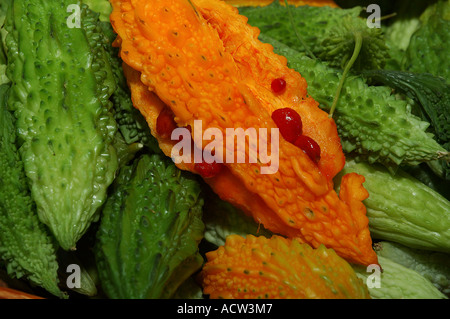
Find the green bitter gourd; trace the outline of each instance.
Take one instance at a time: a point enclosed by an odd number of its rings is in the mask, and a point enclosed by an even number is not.
[[[382,256],[378,256],[379,263],[382,269],[368,269],[355,265],[353,267],[357,276],[367,284],[371,298],[374,299],[449,299],[441,292],[427,279],[415,271],[395,262],[388,258]]]
[[[394,70],[369,70],[361,73],[373,81],[378,81],[383,83],[406,95],[415,101],[413,105],[413,111],[425,121],[430,122],[430,131],[433,132],[438,143],[444,147],[447,151],[450,151],[450,84],[443,78],[435,76],[429,73],[416,73]],[[450,181],[450,169],[449,156],[446,158],[441,158],[439,167],[435,164],[431,166],[437,175],[445,180]]]
[[[119,130],[127,144],[132,145],[136,143],[142,144],[155,153],[162,153],[156,140],[151,133],[150,129],[145,119],[139,111],[133,105],[131,98],[131,94],[124,75],[122,67],[122,61],[119,57],[119,48],[111,46],[117,35],[109,22],[102,22],[101,25],[103,31],[108,40],[105,50],[107,51],[113,73],[117,86],[110,99],[113,104],[112,112],[117,123]]]
[[[54,240],[45,227],[39,220],[28,186],[23,166],[16,143],[16,137],[14,125],[14,118],[6,108],[6,99],[9,85],[3,84],[0,88],[0,264],[4,264],[9,275],[13,277],[29,280],[33,285],[39,286],[56,296],[63,298],[65,296],[58,286],[58,265]]]
[[[170,158],[156,154],[152,155],[144,154],[129,165],[122,167],[114,184],[114,188],[104,207],[101,222],[97,234],[96,257],[100,280],[103,290],[109,298],[141,299],[170,298],[182,283],[201,267],[203,260],[199,252],[198,244],[203,237],[204,227],[202,216],[203,199],[199,183],[189,173],[178,170]]]
[[[77,242],[87,230],[92,222],[98,220],[100,206],[104,203],[108,186],[112,183],[118,166],[116,152],[112,143],[117,126],[110,112],[112,104],[108,99],[116,87],[104,46],[104,37],[98,24],[98,17],[78,1],[61,0],[53,1],[24,0],[14,2],[8,13],[5,27],[8,32],[6,39],[8,63],[7,73],[13,84],[8,104],[17,119],[17,128],[22,158],[31,187],[31,194],[36,203],[40,220],[49,227],[63,249],[74,249]],[[77,10],[71,12],[69,5],[76,4],[80,10],[79,23],[77,27]]]
[[[339,185],[339,180],[345,174],[353,172],[363,175],[365,179],[364,185],[370,196],[363,202],[366,206],[370,232],[373,238],[399,243],[412,248],[450,253],[450,201],[432,189],[403,171],[399,169],[395,175],[390,174],[387,169],[380,165],[370,165],[364,162],[357,162],[348,158],[343,170],[336,176],[336,185]]]
[[[430,281],[440,291],[447,296],[450,297],[450,255],[443,253],[423,250],[413,249],[397,243],[385,241],[375,243],[374,248],[378,256],[382,256],[413,270],[417,272]]]

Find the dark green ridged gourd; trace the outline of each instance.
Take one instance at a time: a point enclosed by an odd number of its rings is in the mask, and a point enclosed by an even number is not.
[[[96,257],[100,281],[103,290],[110,299],[141,299],[170,298],[185,280],[201,267],[203,260],[199,252],[198,245],[204,234],[204,225],[202,219],[203,198],[200,185],[189,173],[179,170],[169,158],[157,154],[151,155],[145,154],[135,160],[133,164],[122,167],[114,184],[114,188],[104,208],[97,236]]]
[[[94,14],[78,1],[60,0],[55,1],[24,0],[14,1],[5,25],[8,34],[6,38],[8,63],[7,73],[12,82],[12,86],[8,106],[14,113],[17,120],[16,125],[25,172],[30,184],[32,196],[36,204],[40,220],[49,227],[63,249],[75,249],[77,242],[87,230],[92,222],[98,220],[100,207],[105,201],[107,188],[113,181],[118,165],[117,155],[112,143],[117,126],[109,110],[112,106],[109,98],[115,88],[115,83],[104,47],[106,39],[101,32],[98,22],[98,15]],[[80,26],[76,25],[76,11],[71,11],[68,5],[78,5],[80,9]]]
[[[162,153],[156,139],[152,135],[145,118],[133,105],[131,98],[131,93],[128,87],[122,68],[122,61],[119,57],[119,48],[112,45],[117,36],[109,22],[102,22],[101,25],[103,32],[108,40],[108,44],[105,48],[107,52],[113,73],[117,86],[111,97],[113,108],[112,112],[117,123],[119,130],[127,144],[131,145],[135,143],[141,143],[155,153]]]
[[[13,117],[6,108],[6,101],[9,85],[3,83],[0,87],[0,219],[0,264],[4,265],[9,276],[28,280],[33,284],[43,288],[58,297],[64,296],[58,286],[58,266],[54,241],[45,227],[39,220],[28,186],[23,166],[16,143],[16,137]]]
[[[449,154],[427,131],[429,124],[411,113],[410,106],[407,101],[398,99],[393,95],[390,88],[386,86],[369,86],[363,78],[358,76],[349,76],[346,80],[336,106],[334,117],[341,140],[344,152],[353,155],[359,160],[365,160],[371,163],[381,163],[393,171],[400,165],[416,165],[420,163],[435,160]],[[275,52],[286,57],[288,61],[288,66],[298,71],[306,80],[308,84],[308,94],[320,103],[320,107],[328,111],[333,103],[333,98],[342,73],[338,70],[330,67],[320,61],[312,59],[261,33],[260,39],[274,46]]]

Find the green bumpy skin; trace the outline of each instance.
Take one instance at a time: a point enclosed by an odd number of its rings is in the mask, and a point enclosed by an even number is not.
[[[303,6],[297,7],[290,5],[289,10],[295,23],[293,26],[291,20],[286,18],[288,14],[287,8],[276,1],[270,5],[263,7],[245,7],[239,8],[240,13],[248,18],[248,23],[260,29],[262,33],[281,42],[286,45],[302,53],[312,52],[314,56],[334,67],[343,69],[352,56],[355,45],[355,36],[358,32],[362,38],[362,47],[352,69],[375,69],[382,68],[389,57],[388,48],[385,43],[381,28],[367,28],[366,19],[358,17],[364,8],[358,6],[348,9],[325,7]]]
[[[153,136],[145,119],[139,111],[133,105],[131,98],[131,94],[124,75],[122,67],[122,61],[119,57],[119,48],[111,46],[117,35],[109,22],[102,22],[101,25],[103,32],[108,39],[108,44],[105,48],[108,53],[109,59],[117,86],[111,97],[113,105],[113,113],[119,130],[127,144],[131,145],[135,143],[140,143],[144,145],[154,153],[158,153],[162,154],[157,141]]]
[[[353,267],[357,276],[367,284],[371,298],[374,299],[448,299],[445,295],[440,292],[430,281],[415,271],[382,256],[378,256],[379,263],[383,271],[382,272],[372,269],[367,269],[358,265],[354,265]],[[379,287],[375,286],[379,283]]]
[[[362,8],[357,6],[350,9],[346,9],[326,7],[321,7],[303,6],[299,7],[289,6],[295,26],[293,26],[288,16],[287,8],[279,3],[277,0],[265,7],[239,7],[239,13],[247,17],[249,24],[260,29],[261,33],[283,42],[286,45],[300,52],[305,53],[308,51],[303,44],[307,45],[308,49],[312,51],[315,55],[319,55],[325,52],[322,41],[329,38],[330,34],[335,31],[336,26],[340,26],[343,20],[347,18],[353,20],[358,18]],[[302,41],[297,37],[297,33],[300,36]],[[351,56],[353,48],[349,52]]]
[[[9,86],[5,84],[0,86],[0,221],[0,262],[5,264],[8,275],[18,278],[23,278],[57,296],[63,299],[64,295],[58,287],[58,265],[56,255],[56,250],[53,239],[38,218],[33,201],[30,194],[24,170],[16,144],[16,137],[13,117],[6,108],[6,97]]]
[[[202,219],[203,198],[200,185],[189,173],[178,170],[170,159],[156,154],[152,155],[144,154],[131,164],[122,168],[114,184],[114,188],[104,207],[101,221],[97,235],[96,257],[100,280],[103,290],[110,299],[158,299],[170,298],[185,280],[201,267],[203,259],[199,253],[198,245],[204,234],[204,225]]]
[[[450,43],[450,0],[440,0],[426,9],[420,18],[421,24],[411,37],[408,48],[406,49],[405,56],[403,63],[403,69],[413,72],[420,73],[430,73],[436,76],[442,76],[450,85],[450,46],[447,44]]]
[[[8,50],[8,75],[12,82],[12,90],[8,103],[17,120],[17,128],[22,158],[31,187],[31,194],[36,203],[40,220],[48,226],[64,250],[76,249],[76,244],[92,223],[99,219],[99,209],[105,201],[107,188],[113,181],[118,165],[116,151],[113,146],[113,139],[118,127],[109,111],[112,107],[109,97],[115,89],[115,84],[104,47],[105,40],[98,25],[98,18],[78,2],[70,0],[47,1],[26,0],[15,1],[8,15],[5,27],[9,33],[6,39]],[[80,28],[76,27],[76,12],[68,12],[68,5],[79,4],[81,9]],[[70,28],[68,22],[72,22],[74,27]]]
[[[399,170],[393,175],[380,165],[372,165],[362,162],[358,163],[348,158],[344,168],[336,177],[336,185],[339,185],[340,178],[348,173],[353,172],[363,175],[365,179],[364,185],[370,196],[363,202],[367,209],[367,214],[371,236],[375,239],[379,239],[399,243],[412,248],[450,253],[450,201],[432,189],[403,171]]]
[[[413,249],[397,243],[382,241],[375,244],[374,248],[378,256],[382,256],[417,272],[430,281],[440,291],[448,297],[450,297],[450,255],[438,252]]]
[[[342,142],[342,146],[345,153],[353,156],[357,156],[359,160],[365,160],[371,163],[379,162],[393,171],[403,164],[413,165],[434,160],[443,157],[447,152],[426,130],[430,124],[411,114],[408,103],[404,100],[397,99],[391,93],[391,88],[384,86],[369,86],[362,77],[354,76],[349,76],[346,80],[339,99],[333,116]],[[298,71],[306,80],[308,84],[308,94],[321,104],[318,106],[325,110],[329,110],[333,102],[333,98],[342,73],[338,70],[305,56],[262,33],[259,39],[274,46],[275,53],[285,56],[288,61],[288,66]]]
[[[429,73],[416,73],[401,71],[379,70],[371,70],[369,71],[364,71],[363,75],[373,80],[379,81],[403,93],[416,102],[414,105],[415,113],[419,115],[424,121],[429,121],[431,125],[430,129],[435,135],[435,139],[448,151],[450,151],[450,84],[443,78],[435,76]],[[450,181],[450,165],[449,160],[450,156],[446,155],[447,159],[440,159],[440,166],[436,171],[437,175],[445,180]]]

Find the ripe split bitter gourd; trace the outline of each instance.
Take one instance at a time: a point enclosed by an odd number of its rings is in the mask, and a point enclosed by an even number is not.
[[[335,123],[318,107],[318,103],[306,95],[306,82],[299,73],[287,67],[285,58],[273,53],[273,48],[257,39],[259,30],[248,25],[245,17],[239,15],[237,9],[221,1],[186,0],[170,1],[130,1],[114,0],[111,22],[118,35],[114,45],[120,46],[120,55],[124,62],[124,70],[131,90],[133,103],[145,117],[163,152],[169,156],[176,142],[158,135],[155,128],[158,116],[163,108],[171,108],[177,126],[195,128],[194,121],[201,120],[203,133],[207,128],[217,128],[225,135],[226,128],[266,128],[269,132],[276,127],[270,115],[275,110],[289,106],[300,114],[303,124],[303,134],[314,139],[321,148],[320,162],[315,163],[299,148],[279,137],[278,170],[272,174],[260,174],[265,162],[225,163],[218,174],[205,180],[220,197],[241,208],[269,230],[306,242],[315,247],[324,244],[352,262],[364,264],[377,263],[377,257],[372,248],[365,208],[362,202],[368,195],[362,185],[364,177],[357,174],[349,174],[343,180],[339,196],[333,189],[332,179],[342,168],[345,161]],[[272,80],[283,76],[287,83],[286,90],[281,94],[275,95],[270,88]],[[196,172],[194,163],[185,161],[177,165],[181,168]],[[196,141],[195,146],[202,150],[207,143]],[[215,149],[216,153],[226,154],[227,149]],[[271,133],[262,143],[271,141]],[[247,159],[250,146],[246,140]]]
[[[244,298],[297,299],[371,299],[367,287],[363,281],[359,279],[351,266],[334,251],[322,245],[315,249],[294,239],[289,239],[276,235],[269,238],[249,235],[245,238],[238,235],[230,235],[223,246],[206,254],[207,260],[199,276],[205,293],[211,298],[240,299]]]
[[[31,186],[31,193],[36,204],[40,220],[49,227],[63,249],[74,249],[78,241],[92,222],[98,219],[98,209],[104,203],[107,188],[113,180],[118,164],[117,155],[112,143],[117,126],[108,109],[112,107],[109,98],[116,85],[104,50],[105,40],[97,24],[98,18],[78,2],[80,10],[79,27],[75,24],[77,20],[69,9],[75,2],[65,0],[49,1],[25,0],[13,2],[6,19],[5,28],[8,33],[6,40],[8,51],[8,66],[7,73],[12,82],[11,92],[7,106],[14,111],[20,146],[26,174]]]

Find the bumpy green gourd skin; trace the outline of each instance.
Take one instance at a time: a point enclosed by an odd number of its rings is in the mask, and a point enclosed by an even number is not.
[[[30,194],[25,175],[24,170],[16,144],[16,137],[13,117],[6,108],[6,96],[9,86],[5,84],[0,86],[0,262],[5,264],[8,275],[18,278],[24,278],[48,291],[58,297],[64,297],[58,286],[58,264],[56,258],[56,250],[53,240],[48,231],[39,220]]]
[[[149,155],[145,154],[135,160],[133,165],[123,166],[114,184],[114,189],[104,208],[101,223],[97,234],[96,259],[102,288],[110,298],[140,299],[170,298],[179,286],[202,265],[203,260],[198,250],[198,243],[203,238],[204,226],[202,219],[203,199],[199,183],[185,172],[179,171],[170,159],[159,155]]]
[[[122,68],[122,61],[119,57],[119,48],[111,46],[117,35],[109,22],[102,22],[101,25],[103,32],[108,39],[108,45],[104,48],[107,50],[109,59],[117,86],[111,97],[113,105],[113,111],[114,117],[118,125],[119,130],[127,144],[141,143],[150,149],[154,153],[162,153],[156,140],[151,133],[150,129],[145,119],[137,109],[133,105],[130,92]]]
[[[259,28],[263,34],[278,40],[284,44],[302,53],[307,53],[303,42],[316,57],[334,67],[343,69],[353,53],[355,45],[355,34],[359,33],[362,38],[362,47],[352,69],[375,69],[382,68],[389,56],[388,48],[384,42],[383,34],[381,28],[369,28],[365,19],[358,17],[364,8],[358,6],[348,9],[326,7],[302,6],[289,6],[295,25],[293,26],[291,20],[287,18],[287,9],[276,1],[265,7],[243,7],[239,9],[241,14],[247,17],[249,24]],[[297,34],[301,37],[301,42],[298,38]]]
[[[450,84],[450,62],[449,58],[450,52],[450,47],[448,44],[450,41],[450,0],[441,0],[429,6],[420,17],[421,23],[419,27],[411,37],[408,48],[406,49],[405,56],[403,63],[403,70],[419,73],[430,73],[436,76],[441,76]]]
[[[239,13],[247,17],[249,24],[259,28],[263,34],[276,39],[282,38],[284,44],[300,52],[305,53],[307,51],[303,45],[304,42],[312,52],[317,56],[327,53],[325,48],[329,43],[322,45],[322,41],[330,39],[330,35],[335,32],[336,25],[340,25],[344,19],[357,20],[362,8],[357,6],[350,9],[346,9],[326,7],[303,6],[299,7],[290,6],[290,11],[295,22],[294,28],[289,18],[288,20],[288,12],[286,7],[281,5],[278,1],[275,1],[268,6],[262,7],[239,7]],[[353,48],[352,46],[347,52],[351,55]],[[300,36],[303,43],[298,39],[297,34]],[[333,55],[333,61],[338,61]]]
[[[446,151],[426,130],[430,124],[411,114],[407,101],[397,99],[391,93],[391,89],[383,86],[369,86],[360,76],[349,76],[346,80],[338,101],[334,117],[345,153],[357,156],[359,160],[366,160],[371,163],[378,162],[393,170],[402,164],[415,165],[441,157]],[[259,39],[273,45],[275,52],[286,57],[290,67],[301,73],[308,83],[308,94],[320,103],[321,108],[329,110],[342,73],[335,69],[327,66],[319,61],[311,59],[305,56],[273,39],[261,34]]]
[[[26,0],[15,1],[9,13],[5,27],[8,32],[6,40],[8,48],[8,75],[12,82],[12,89],[8,103],[17,118],[17,127],[26,174],[30,182],[32,196],[36,203],[40,220],[49,227],[63,249],[74,249],[78,241],[92,222],[98,220],[100,207],[105,201],[107,187],[112,183],[118,166],[116,152],[112,144],[113,138],[117,130],[116,124],[108,109],[112,107],[109,97],[115,89],[115,82],[103,47],[105,39],[99,29],[97,17],[78,2],[66,0],[50,1]],[[76,12],[70,12],[67,7],[74,4],[81,6],[80,28],[67,22],[76,23]]]
[[[388,258],[382,256],[378,256],[379,265],[383,268],[381,273],[379,269],[368,269],[355,265],[353,266],[356,274],[361,279],[368,285],[370,295],[372,299],[447,299],[447,297],[443,294],[427,279],[415,271],[401,265]],[[379,282],[379,287],[375,286]]]
[[[438,77],[428,73],[415,73],[402,71],[380,70],[371,70],[363,72],[364,76],[368,77],[373,80],[381,82],[405,94],[416,102],[414,106],[415,111],[423,120],[431,123],[430,129],[435,135],[435,139],[448,151],[450,151],[450,86],[444,78]],[[441,167],[438,171],[438,175],[444,179],[450,181],[450,168],[449,157],[447,154],[446,159],[441,159]]]
[[[364,187],[369,191],[369,196],[364,202],[367,209],[367,214],[371,236],[375,239],[380,239],[399,243],[409,247],[420,249],[450,253],[450,202],[438,193],[406,173],[400,170],[394,175],[390,174],[382,165],[371,165],[362,162],[358,163],[353,160],[348,159],[343,169],[337,177],[337,183],[344,174],[355,172],[365,177]]]
[[[378,256],[382,256],[417,272],[430,281],[440,291],[448,297],[450,296],[450,255],[444,253],[421,250],[413,249],[397,243],[382,241],[377,243],[376,243],[374,248]]]

